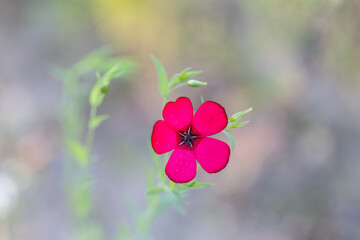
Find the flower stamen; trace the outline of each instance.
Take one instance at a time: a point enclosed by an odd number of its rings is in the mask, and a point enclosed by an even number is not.
[[[191,130],[191,125],[186,131],[182,132],[178,132],[178,133],[180,136],[180,140],[178,145],[180,146],[185,145],[192,149],[194,148],[194,142],[198,137],[198,136],[194,134]]]

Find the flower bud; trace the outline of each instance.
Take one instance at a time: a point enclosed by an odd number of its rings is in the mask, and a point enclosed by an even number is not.
[[[189,80],[188,82],[187,80],[187,85],[191,87],[197,87],[206,86],[207,84],[206,82],[202,82],[197,80]]]
[[[100,87],[101,94],[102,93],[104,94],[108,92],[109,84],[109,82],[107,82],[103,83]]]

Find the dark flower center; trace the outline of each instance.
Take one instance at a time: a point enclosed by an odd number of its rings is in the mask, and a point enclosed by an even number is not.
[[[191,126],[185,131],[179,131],[178,133],[180,137],[179,146],[186,146],[192,149],[193,149],[195,145],[195,141],[197,140],[199,136],[195,134],[191,131]]]

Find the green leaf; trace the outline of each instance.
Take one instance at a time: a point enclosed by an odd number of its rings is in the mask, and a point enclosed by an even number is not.
[[[158,187],[154,188],[150,190],[146,193],[147,196],[156,195],[154,194],[159,194],[165,191],[164,187]]]
[[[231,145],[232,152],[234,151],[234,147],[235,141],[233,136],[229,131],[225,130],[222,131],[225,133],[229,140]]]
[[[122,68],[122,63],[120,62],[116,64],[113,67],[108,70],[100,80],[101,84],[108,83],[109,83],[114,79],[121,73],[123,69]]]
[[[173,188],[177,191],[184,191],[188,189],[188,187],[184,184],[178,184]]]
[[[208,187],[212,187],[213,185],[209,183],[203,183],[197,182],[194,180],[191,181],[187,183],[179,184],[174,188],[178,191],[185,191],[191,189],[203,188]]]
[[[212,187],[213,185],[209,183],[193,182],[195,183],[191,184],[192,185],[187,187],[190,189],[194,189],[201,188]]]
[[[179,78],[180,82],[186,81],[193,77],[198,75],[202,73],[202,71],[187,71],[191,69],[192,68],[188,68],[186,69],[181,73]]]
[[[97,116],[93,119],[91,120],[90,125],[91,128],[96,128],[105,120],[109,119],[109,115],[101,115]]]
[[[179,74],[179,81],[184,81],[185,78],[188,73],[188,71],[192,68],[190,67],[189,67],[185,69]]]
[[[97,49],[81,59],[80,61],[75,64],[72,68],[76,73],[79,76],[83,75],[87,73],[98,69],[101,64],[108,59],[110,55],[114,53],[114,49],[108,46],[104,46]]]
[[[80,164],[84,165],[88,164],[88,153],[85,147],[85,146],[78,142],[73,140],[69,141],[68,145],[70,153]]]
[[[236,113],[231,116],[229,120],[231,122],[235,122],[241,119],[243,116],[252,111],[253,108],[249,108],[249,109]]]
[[[205,101],[203,97],[201,96],[200,95],[201,103],[204,103]]]
[[[180,83],[180,74],[178,73],[174,75],[171,79],[169,83],[169,88],[171,88],[171,87],[176,85]]]
[[[163,66],[160,62],[161,61],[157,60],[154,56],[151,56],[157,71],[158,81],[159,90],[164,99],[165,99],[168,97],[169,93],[169,82],[167,74]]]
[[[195,182],[197,181],[193,180],[187,183],[181,184],[184,185],[187,187],[190,187],[195,184],[197,183]]]
[[[109,85],[112,80],[113,80],[123,71],[121,62],[116,64],[110,69],[100,78],[97,81],[93,87],[90,93],[89,100],[90,105],[95,106],[100,106],[103,101],[105,95],[108,90]]]
[[[91,91],[89,97],[89,101],[90,105],[95,106],[99,106],[102,102],[104,98],[104,93],[101,92],[101,88],[102,82],[101,84],[101,79],[96,82]]]
[[[227,129],[231,129],[240,127],[250,122],[251,121],[246,121],[242,122],[235,122],[229,123],[227,127],[225,128]]]
[[[185,69],[180,73],[175,74],[171,79],[169,84],[169,88],[170,88],[178,84],[188,80],[193,77],[203,72],[201,71],[188,71],[192,68],[189,67]]]
[[[177,199],[186,204],[188,204],[188,203],[183,197],[182,195],[181,197],[181,194],[175,190],[172,191],[172,192]]]

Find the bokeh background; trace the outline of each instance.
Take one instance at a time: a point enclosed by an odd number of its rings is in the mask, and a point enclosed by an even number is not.
[[[152,165],[148,145],[153,123],[161,117],[162,101],[157,86],[155,69],[149,55],[154,54],[164,65],[170,76],[188,67],[205,71],[197,79],[209,83],[205,88],[179,88],[170,97],[171,101],[182,95],[190,97],[197,108],[200,104],[200,96],[221,103],[230,115],[253,106],[254,111],[245,117],[252,122],[233,131],[236,146],[226,170],[214,175],[207,175],[201,169],[197,180],[214,183],[214,188],[194,191],[188,197],[187,214],[183,215],[172,209],[165,212],[156,220],[151,231],[153,239],[220,239],[285,240],[360,239],[360,38],[360,1],[356,0],[183,0],[179,1],[157,0],[0,0],[0,240],[66,240],[73,229],[65,192],[64,158],[61,125],[62,83],[51,71],[53,66],[68,68],[88,53],[106,44],[114,47],[117,55],[132,56],[139,65],[127,82],[113,82],[100,112],[112,115],[97,131],[94,150],[97,161],[91,163],[95,202],[94,218],[101,222],[107,239],[115,236],[121,223],[132,221],[131,205],[135,205],[141,210],[146,206],[146,169]]]

